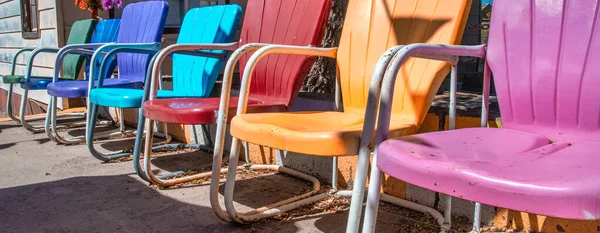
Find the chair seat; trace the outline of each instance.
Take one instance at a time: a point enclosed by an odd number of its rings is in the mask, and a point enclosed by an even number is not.
[[[21,81],[21,88],[29,90],[45,90],[50,83],[52,83],[52,77],[31,77],[28,82]]]
[[[8,84],[15,84],[22,83],[20,82],[24,79],[24,75],[5,75],[3,76],[2,77],[3,83]],[[31,79],[52,79],[52,77],[46,76],[32,76]]]
[[[354,155],[358,154],[359,145],[364,123],[364,116],[357,114],[338,112],[292,112],[288,113],[279,113],[247,114],[235,117],[231,122],[231,135],[245,141],[278,149],[300,153],[325,156],[331,156]],[[394,135],[401,135],[407,132],[415,132],[415,123],[411,121],[394,121],[390,133]]]
[[[552,142],[545,136],[508,129],[473,128],[416,135],[387,140],[379,146],[377,166],[384,172],[403,181],[435,191],[465,199],[504,208],[555,217],[574,219],[600,219],[600,175],[598,168],[600,157],[596,154],[600,149],[600,142],[584,141],[572,142],[562,141]]]
[[[88,89],[89,81],[81,80],[77,80],[73,81],[64,81],[51,83],[47,87],[49,95],[59,97],[68,98],[87,97],[88,93]],[[109,79],[105,79],[103,83],[103,87],[118,88],[136,88],[138,89],[142,87],[142,83],[128,80],[124,79],[111,78]]]
[[[181,98],[177,99],[157,99],[144,102],[144,116],[150,119],[162,122],[185,124],[215,124],[217,119],[217,112],[219,109],[220,98],[208,98],[184,99]],[[272,104],[264,103],[258,99],[250,98],[248,101],[247,113],[260,112],[281,112],[287,109],[285,105],[281,104]],[[238,101],[238,97],[231,97],[229,106],[228,121],[235,116]]]
[[[118,88],[100,88],[94,89],[90,92],[90,101],[96,105],[119,108],[139,108],[143,105],[141,105],[144,92],[142,89]],[[184,94],[168,90],[159,90],[157,94],[157,98],[185,98],[188,97]]]

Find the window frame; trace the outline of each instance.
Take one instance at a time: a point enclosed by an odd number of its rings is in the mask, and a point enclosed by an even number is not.
[[[38,15],[39,11],[38,7],[39,5],[39,0],[20,0],[20,6],[22,29],[22,37],[25,39],[39,39],[39,19]],[[32,7],[32,1],[35,1],[35,3]],[[33,10],[32,8],[35,7]]]

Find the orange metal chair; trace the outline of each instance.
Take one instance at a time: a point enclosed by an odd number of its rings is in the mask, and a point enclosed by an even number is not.
[[[339,48],[329,54],[321,49],[296,46],[267,46],[254,53],[245,69],[236,116],[231,120],[232,147],[230,155],[230,164],[235,164],[238,159],[239,141],[244,141],[277,149],[280,154],[283,150],[305,154],[334,157],[333,188],[337,190],[337,156],[358,155],[364,159],[368,159],[371,151],[370,146],[373,137],[361,135],[368,101],[377,108],[381,80],[390,59],[399,48],[387,50],[395,46],[416,43],[453,44],[460,43],[472,0],[376,0],[372,1],[350,0],[349,3]],[[245,114],[248,96],[248,84],[251,78],[252,69],[260,59],[269,54],[297,54],[333,57],[337,59],[338,71],[337,84],[343,101],[343,111],[265,113]],[[417,58],[410,58],[399,74],[396,83],[389,137],[395,137],[415,133],[424,119],[438,88],[451,69],[451,63]],[[252,221],[259,217],[238,213],[233,206],[232,199],[226,197],[232,193],[235,180],[235,166],[229,166],[225,194],[225,200],[228,213],[239,222]],[[227,119],[228,96],[222,96],[219,117],[221,139],[223,135],[223,119]],[[360,199],[352,205],[361,205],[366,179],[355,181],[354,192],[360,192]],[[382,196],[382,199],[397,203],[406,200],[395,200],[390,196]],[[348,196],[352,191],[337,191],[337,195]],[[367,173],[368,166],[357,171]],[[439,212],[429,208],[426,212],[434,212],[440,216]],[[278,212],[284,212],[287,208],[278,208]],[[220,167],[213,167],[213,171],[219,171]],[[215,159],[222,156],[214,154]],[[444,223],[441,216],[440,226]],[[417,204],[410,203],[409,208]],[[214,152],[222,153],[222,149]],[[311,203],[303,202],[297,205]]]

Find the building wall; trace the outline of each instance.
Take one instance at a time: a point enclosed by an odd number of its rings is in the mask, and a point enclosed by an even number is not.
[[[58,46],[59,42],[57,30],[57,20],[56,5],[54,0],[38,0],[39,39],[22,39],[22,28],[20,8],[20,0],[0,0],[0,74],[9,74],[12,60],[16,52],[20,49],[26,47],[54,47]],[[36,57],[32,71],[33,75],[52,76],[55,54],[42,54]],[[24,74],[27,55],[19,57],[17,61],[16,74]],[[48,98],[44,92],[40,91],[34,91],[29,94],[30,98],[42,102],[47,102]],[[8,89],[8,85],[1,83],[0,88],[6,90]],[[21,94],[22,90],[16,86],[16,93]]]

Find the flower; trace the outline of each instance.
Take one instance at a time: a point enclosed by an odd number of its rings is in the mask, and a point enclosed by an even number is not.
[[[102,10],[102,5],[101,0],[75,0],[75,5],[79,7],[80,9],[85,10],[95,11]]]
[[[102,0],[102,6],[105,10],[112,9],[114,6],[115,5],[119,8],[123,7],[122,6],[122,0]]]
[[[75,5],[79,7],[80,9],[85,10],[88,8],[88,7],[84,0],[75,0]]]

